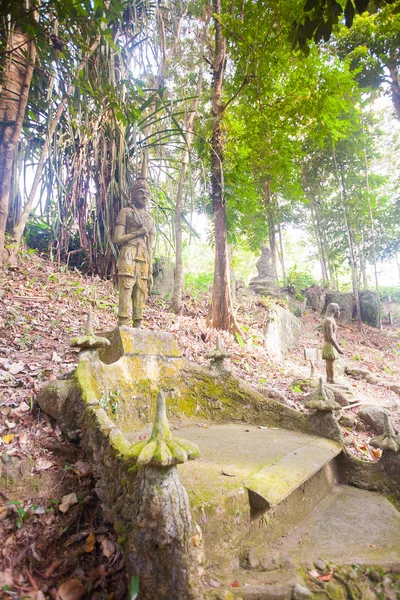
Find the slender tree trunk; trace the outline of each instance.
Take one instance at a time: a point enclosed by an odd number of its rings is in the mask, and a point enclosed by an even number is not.
[[[399,71],[397,65],[392,64],[388,66],[390,74],[391,80],[390,86],[391,88],[393,105],[398,119],[400,120],[400,76]]]
[[[215,255],[214,276],[211,305],[207,318],[208,324],[217,329],[227,330],[233,333],[241,331],[234,317],[230,283],[230,269],[227,242],[226,215],[223,185],[223,154],[224,146],[222,126],[222,116],[224,108],[222,102],[223,77],[226,59],[226,42],[224,38],[220,21],[221,9],[221,0],[213,0],[213,4],[215,32],[215,59],[213,67],[213,90],[212,105],[213,127],[211,147],[211,199],[214,215],[215,243]]]
[[[374,221],[371,202],[370,194],[369,177],[368,160],[366,143],[365,126],[364,120],[362,117],[362,123],[364,138],[364,155],[365,167],[366,189],[368,197],[368,204],[371,229],[371,233],[373,256],[375,283],[376,298],[378,315],[378,326],[381,331],[382,329],[382,321],[380,297],[378,272],[377,267],[376,244],[376,239]],[[399,111],[398,115],[400,119],[400,89],[399,92],[398,98],[399,104]]]
[[[15,27],[8,38],[7,51],[7,57],[5,61],[0,99],[0,123],[8,122],[1,127],[0,136],[0,266],[6,260],[5,244],[5,233],[9,208],[12,170],[16,147],[21,135],[24,117],[28,100],[30,86],[36,59],[36,46],[34,41],[29,41],[28,35]]]
[[[317,210],[315,203],[315,201],[310,189],[309,188],[305,191],[310,204],[312,223],[314,234],[317,244],[317,249],[320,263],[322,278],[324,284],[328,282],[329,280],[324,253],[323,244],[322,242],[318,225]]]
[[[347,196],[344,175],[342,163],[339,160],[339,167],[341,186],[340,185],[341,195],[341,200],[343,213],[348,241],[349,249],[350,261],[352,276],[353,291],[356,303],[358,325],[361,332],[362,328],[361,310],[358,283],[357,271],[354,250],[353,233],[349,222],[347,210]]]
[[[175,250],[176,254],[174,282],[174,290],[171,308],[176,314],[180,314],[182,310],[183,272],[182,247],[182,207],[183,193],[186,180],[186,176],[193,136],[194,124],[195,117],[203,82],[203,71],[201,63],[200,71],[195,93],[196,97],[191,107],[191,111],[187,113],[185,126],[186,132],[185,149],[183,153],[177,192],[175,210]]]
[[[286,280],[286,272],[284,258],[283,243],[282,236],[281,225],[282,224],[278,223],[279,242],[280,248],[280,259],[283,279]]]
[[[75,85],[71,84],[68,88],[65,96],[62,100],[49,127],[48,133],[41,151],[32,186],[28,199],[20,218],[13,231],[12,236],[12,240],[10,246],[10,264],[16,267],[18,260],[18,251],[28,218],[33,205],[42,175],[43,170],[48,154],[52,139],[67,103],[69,97],[72,93]],[[82,69],[89,56],[93,53],[100,43],[100,36],[98,36],[92,45],[77,69],[77,74]]]
[[[399,254],[397,253],[395,253],[395,258],[398,270],[399,282],[399,286],[400,284],[400,265]]]
[[[266,209],[267,217],[268,230],[270,250],[271,250],[271,265],[273,269],[276,281],[278,280],[277,275],[277,252],[276,233],[275,218],[270,188],[270,182],[266,181],[264,185],[264,200]]]

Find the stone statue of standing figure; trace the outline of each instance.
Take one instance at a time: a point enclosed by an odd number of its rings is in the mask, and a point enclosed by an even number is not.
[[[134,327],[141,328],[143,317],[143,308],[148,294],[152,286],[152,250],[155,234],[154,220],[146,208],[150,195],[150,187],[144,178],[139,178],[133,184],[128,205],[120,211],[117,220],[114,237],[114,243],[120,247],[120,251],[117,265],[118,269],[119,302],[118,319],[118,325],[125,325],[129,326],[132,322]]]
[[[340,308],[338,304],[334,303],[330,303],[327,308],[324,322],[323,323],[323,330],[324,342],[322,352],[322,357],[326,362],[327,383],[335,383],[334,378],[334,361],[338,358],[338,354],[345,354],[339,346],[336,339],[336,331],[337,327],[335,319],[340,317]]]

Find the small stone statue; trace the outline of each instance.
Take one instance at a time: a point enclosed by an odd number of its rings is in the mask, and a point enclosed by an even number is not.
[[[392,424],[389,419],[388,415],[385,411],[383,415],[384,421],[384,431],[382,435],[371,439],[370,444],[371,446],[385,450],[389,450],[395,453],[400,452],[400,436],[396,434]]]
[[[217,333],[216,348],[205,356],[211,360],[211,366],[216,368],[219,370],[225,370],[226,368],[224,363],[225,359],[230,357],[230,354],[222,348],[221,343],[220,337]]]
[[[86,350],[96,350],[110,345],[110,341],[106,338],[97,336],[94,334],[92,322],[92,308],[90,308],[87,319],[85,334],[84,336],[79,336],[71,340],[70,345],[73,347],[79,347],[81,351]]]
[[[164,393],[161,389],[157,396],[157,403],[156,414],[151,435],[147,440],[137,442],[131,446],[130,454],[136,461],[139,468],[149,464],[161,468],[167,468],[177,464],[182,464],[188,460],[192,460],[198,457],[199,453],[199,448],[195,443],[181,438],[172,438],[170,429],[166,413],[166,401]]]
[[[152,285],[152,247],[155,235],[154,221],[146,208],[147,202],[150,196],[150,189],[145,179],[139,177],[132,186],[129,204],[119,212],[115,229],[114,240],[115,244],[121,247],[118,262],[118,276],[119,298],[118,325],[130,325],[130,310],[132,304],[132,319],[134,327],[141,327],[143,316],[143,308],[149,291]]]
[[[342,349],[339,346],[336,339],[336,327],[337,329],[335,318],[340,317],[340,308],[338,304],[334,303],[330,303],[327,308],[325,318],[323,325],[323,330],[324,342],[322,352],[322,357],[326,362],[327,383],[335,383],[334,378],[334,363],[337,358],[337,353],[344,354]]]

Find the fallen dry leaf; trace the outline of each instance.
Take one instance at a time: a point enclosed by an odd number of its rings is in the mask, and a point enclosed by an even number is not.
[[[15,437],[14,434],[7,434],[9,435],[5,435],[2,439],[5,444],[9,444],[14,438]]]
[[[93,531],[91,531],[88,537],[87,537],[84,549],[86,553],[91,553],[94,549],[96,541],[95,535]]]
[[[213,579],[210,579],[209,582],[210,587],[218,589],[219,588],[223,585],[222,583]]]
[[[30,409],[29,405],[25,402],[24,401],[20,403],[18,407],[12,410],[12,415],[15,416],[20,416],[25,413],[29,411]]]
[[[62,358],[55,352],[53,352],[52,359],[53,362],[61,362],[62,360]]]
[[[192,537],[192,542],[195,547],[199,547],[200,543],[200,536],[197,534]]]
[[[90,467],[88,463],[84,461],[80,460],[73,465],[73,469],[75,473],[79,477],[86,477],[90,475]]]
[[[312,569],[314,570],[309,571],[309,575],[312,577],[318,578],[320,574],[316,569]]]
[[[25,366],[24,363],[20,362],[16,363],[12,363],[10,366],[8,370],[9,370],[10,374],[15,375],[19,373],[24,370]]]
[[[5,420],[5,425],[8,429],[12,429],[16,427],[16,423],[12,421]]]
[[[116,549],[116,546],[112,540],[106,537],[101,541],[101,545],[104,556],[108,558],[114,554]]]
[[[42,471],[50,469],[54,464],[53,462],[43,459],[39,458],[36,462],[35,465],[35,469],[38,471]]]
[[[318,579],[321,581],[322,581],[326,582],[331,580],[333,576],[333,569],[331,568],[327,573],[322,575],[318,575]]]
[[[80,600],[84,595],[86,591],[86,587],[80,581],[76,579],[69,579],[61,585],[57,592],[57,600]]]
[[[77,497],[75,492],[74,492],[63,496],[63,497],[61,502],[58,508],[61,512],[65,514],[69,509],[70,507],[78,503]]]
[[[232,588],[233,587],[240,587],[240,585],[238,581],[236,580],[235,580],[230,584]]]

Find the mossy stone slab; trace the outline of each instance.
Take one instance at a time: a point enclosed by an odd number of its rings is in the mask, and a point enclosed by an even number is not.
[[[340,445],[329,440],[293,431],[234,424],[210,425],[206,428],[194,426],[185,426],[180,428],[179,433],[173,433],[195,442],[200,446],[201,455],[194,465],[187,463],[179,468],[180,475],[189,492],[193,489],[194,493],[191,499],[195,505],[201,502],[218,506],[227,495],[238,489],[252,489],[265,497],[270,505],[277,504],[334,458],[342,449]]]

